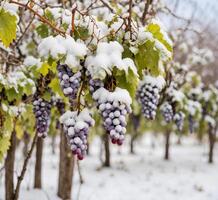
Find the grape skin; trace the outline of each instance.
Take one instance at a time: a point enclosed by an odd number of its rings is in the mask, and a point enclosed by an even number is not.
[[[104,124],[103,122],[104,127],[109,134],[112,142],[114,144],[122,145],[124,140],[124,136],[126,132],[126,128],[125,128],[127,124],[126,121],[126,115],[131,112],[131,110],[130,106],[118,101],[113,101],[115,100],[109,101],[108,100],[104,102],[99,102],[97,103],[97,107],[99,110],[103,118]]]
[[[145,117],[146,118],[150,120],[151,120],[155,119],[156,115],[156,112],[160,96],[158,87],[149,83],[144,83],[144,84],[140,86],[138,90],[136,95],[139,102],[141,103],[142,107],[142,112]]]
[[[89,118],[86,120],[78,120],[76,114],[74,116],[70,116],[69,118],[65,120],[64,125],[64,129],[68,142],[69,145],[73,154],[76,155],[79,160],[83,160],[86,154],[88,146],[87,145],[87,141],[89,130],[90,127],[94,125],[94,121],[90,114],[89,113]]]
[[[79,88],[80,88],[81,78],[82,75],[80,71],[73,73],[72,71],[67,65],[63,64],[58,64],[57,68],[58,72],[58,79],[59,77],[61,87],[65,96],[72,100],[76,99]]]
[[[86,76],[88,77],[89,89],[90,93],[92,94],[97,90],[102,87],[104,87],[104,84],[102,80],[98,79],[93,79],[91,76],[90,72],[88,71],[86,71]]]
[[[33,104],[33,109],[36,120],[36,129],[38,136],[39,137],[43,137],[43,138],[47,136],[47,134],[50,122],[51,104],[50,102],[46,101],[43,99],[36,96],[34,99]]]

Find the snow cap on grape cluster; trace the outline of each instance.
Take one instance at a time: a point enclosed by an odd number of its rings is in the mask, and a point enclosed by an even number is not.
[[[109,91],[102,87],[103,88],[99,88],[93,95],[93,98],[101,103],[108,101],[115,101],[125,103],[126,105],[130,105],[132,102],[132,100],[130,96],[128,91],[125,89],[120,88],[118,87],[112,92]]]
[[[144,78],[140,83],[140,85],[149,84],[152,86],[156,86],[159,90],[162,90],[165,85],[166,82],[165,81],[163,77],[161,76],[154,77],[149,75],[145,75]]]

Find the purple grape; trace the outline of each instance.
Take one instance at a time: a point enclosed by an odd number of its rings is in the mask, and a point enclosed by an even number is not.
[[[156,115],[157,106],[159,101],[160,95],[159,96],[159,91],[158,87],[149,83],[145,83],[141,85],[138,90],[136,96],[138,100],[142,105],[142,112],[143,114],[146,118],[151,120],[155,119]]]
[[[49,102],[41,98],[36,95],[35,95],[33,103],[33,109],[36,120],[36,130],[39,137],[43,137],[43,138],[47,136],[48,129],[50,124],[50,118],[51,106],[51,102]]]
[[[70,99],[70,101],[74,101],[72,100],[76,99],[77,95],[80,85],[81,81],[81,77],[82,75],[80,71],[73,73],[69,67],[67,65],[63,64],[58,64],[57,68],[58,72],[58,79],[59,77],[61,87],[63,91],[64,95]]]

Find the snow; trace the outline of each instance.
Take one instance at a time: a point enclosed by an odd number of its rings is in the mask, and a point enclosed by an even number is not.
[[[130,96],[128,91],[125,89],[124,89],[117,87],[116,88],[114,91],[115,92],[111,92],[102,87],[103,88],[99,88],[93,95],[93,98],[101,103],[105,103],[107,101],[113,101],[125,103],[126,105],[130,105],[132,102],[132,100]]]
[[[211,165],[207,163],[207,155],[208,147],[205,142],[201,145],[197,144],[195,138],[190,136],[182,138],[182,145],[177,145],[175,135],[172,139],[172,144],[170,152],[171,157],[170,161],[163,161],[163,155],[164,145],[162,136],[157,136],[155,140],[154,135],[147,134],[136,142],[136,155],[130,155],[128,151],[128,140],[126,140],[123,147],[111,146],[111,152],[112,168],[100,168],[99,152],[100,148],[100,142],[98,138],[95,139],[90,147],[90,156],[86,156],[85,160],[80,162],[81,172],[84,179],[84,184],[80,185],[77,167],[75,167],[75,176],[73,181],[74,185],[72,192],[73,199],[106,200],[132,200],[137,198],[137,200],[161,200],[171,200],[218,200],[218,192],[217,188],[218,182],[218,148],[215,149],[215,163]],[[43,158],[42,178],[43,184],[42,183],[43,190],[32,189],[34,173],[34,159],[31,159],[25,178],[21,186],[20,200],[45,200],[49,199],[56,200],[61,200],[56,196],[58,176],[59,145],[57,140],[54,156],[51,152],[50,139],[46,139],[45,142]],[[16,151],[17,159],[15,169],[15,175],[19,171],[22,163],[21,148]],[[3,174],[1,171],[0,176],[0,200],[4,200],[4,181]]]
[[[86,108],[79,113],[77,111],[71,112],[73,111],[66,111],[60,118],[60,122],[65,125],[67,126],[71,125],[75,125],[78,129],[83,129],[81,128],[87,127],[87,122],[88,124],[90,123],[93,127],[94,125],[94,120],[91,116],[90,111]]]
[[[8,73],[7,76],[0,75],[0,84],[4,85],[7,88],[15,88],[13,89],[17,92],[15,93],[19,93],[19,86],[24,87],[28,84],[30,85],[32,89],[32,93],[34,93],[36,89],[35,84],[32,79],[27,78],[23,72],[18,70],[13,71]]]
[[[122,53],[124,50],[122,46],[116,41],[112,41],[108,42],[99,42],[97,46],[96,56],[88,56],[85,63],[90,73],[93,78],[98,78],[103,79],[106,77],[106,73],[110,76],[114,67],[118,68],[120,70],[124,70],[127,75],[130,68],[136,76],[138,76],[137,71],[137,69],[133,61],[129,58],[122,59]]]
[[[40,67],[42,63],[41,64],[40,59],[38,59],[32,56],[27,56],[24,61],[24,65],[28,67],[31,66],[35,66]]]
[[[75,41],[72,37],[68,35],[65,37],[59,35],[55,37],[51,36],[50,36],[46,38],[42,39],[38,47],[38,50],[41,57],[48,58],[49,55],[56,59],[60,58],[60,56],[66,55],[66,59],[65,63],[68,64],[69,67],[73,68],[77,68],[80,66],[79,61],[84,58],[84,57],[87,53],[87,48],[85,44],[80,41]]]
[[[149,75],[145,75],[143,79],[140,83],[140,85],[144,85],[145,83],[147,84],[151,84],[153,86],[158,86],[156,87],[160,90],[162,90],[165,85],[165,79],[161,76],[154,77]]]

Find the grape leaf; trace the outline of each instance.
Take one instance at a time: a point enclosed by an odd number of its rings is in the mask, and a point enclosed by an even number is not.
[[[16,135],[18,139],[22,139],[24,132],[22,124],[18,123],[16,123],[15,127]]]
[[[0,38],[3,44],[7,47],[9,47],[10,43],[16,38],[16,34],[17,20],[16,16],[15,16],[10,13],[6,11],[2,8],[0,8]]]
[[[1,162],[4,157],[4,155],[7,151],[10,145],[10,138],[7,134],[7,136],[3,135],[1,136],[0,137],[0,160]]]
[[[52,80],[49,85],[49,86],[52,90],[53,92],[59,95],[63,98],[64,98],[64,95],[60,86],[60,84],[58,78],[56,78],[52,79]]]
[[[135,56],[135,63],[136,63],[139,75],[142,76],[142,73],[143,69],[149,69],[152,75],[156,76],[159,75],[160,71],[159,66],[160,55],[158,51],[154,48],[154,42],[153,42],[149,40],[143,44],[138,47],[139,51],[138,52]]]
[[[13,128],[14,124],[13,126],[14,122],[13,124],[13,118],[8,114],[5,116],[5,120],[3,126],[3,132],[8,135],[10,135],[13,130],[14,126]]]
[[[18,94],[14,88],[9,88],[11,89],[7,89],[5,92],[8,100],[10,102],[16,99],[19,100],[17,99],[21,99],[22,95],[21,87],[20,89],[19,87],[19,91]]]
[[[48,28],[45,24],[40,24],[42,25],[39,25],[36,29],[37,32],[40,37],[43,38],[48,37],[49,33],[49,29]]]
[[[146,29],[153,34],[153,37],[157,39],[160,42],[166,47],[168,51],[172,52],[173,48],[172,45],[167,39],[166,32],[165,34],[163,29],[162,31],[161,28],[159,24],[154,23],[150,23],[150,25],[149,23]]]
[[[122,70],[123,71],[118,70],[114,70],[115,77],[117,82],[117,86],[122,88],[127,89],[130,94],[131,97],[134,97],[135,95],[136,90],[137,88],[138,82],[138,78],[131,69],[128,69],[128,73],[126,73]]]
[[[48,74],[50,66],[47,62],[44,62],[41,66],[41,67],[36,70],[39,72],[44,76],[46,76]]]
[[[81,27],[79,26],[75,28],[74,35],[76,39],[80,39],[85,40],[89,37],[89,33],[87,28],[85,27]]]

